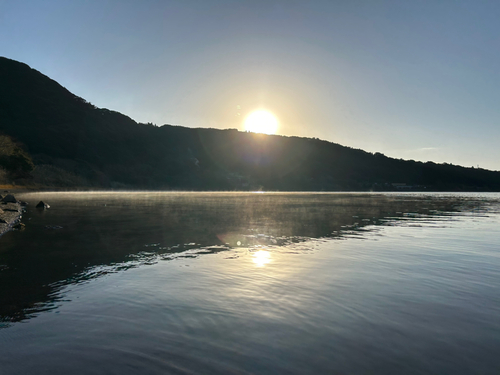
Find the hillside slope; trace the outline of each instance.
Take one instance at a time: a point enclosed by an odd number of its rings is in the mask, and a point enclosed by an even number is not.
[[[218,190],[236,189],[301,190],[385,190],[396,189],[394,183],[404,183],[417,189],[446,190],[500,191],[500,172],[441,164],[406,161],[389,158],[379,153],[374,154],[315,139],[246,133],[235,130],[197,129],[166,125],[159,127],[149,124],[141,124],[120,113],[96,107],[70,92],[56,82],[23,63],[0,57],[0,132],[23,144],[32,157],[36,167],[32,174],[37,182],[50,186],[84,186],[123,188]]]

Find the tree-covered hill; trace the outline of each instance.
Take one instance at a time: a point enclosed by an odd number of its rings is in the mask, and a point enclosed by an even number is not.
[[[151,124],[141,124],[120,113],[96,107],[70,92],[56,82],[25,64],[5,58],[0,58],[0,132],[5,136],[12,137],[20,155],[31,156],[35,165],[34,171],[23,170],[29,173],[34,183],[48,186],[209,190],[246,190],[250,189],[287,190],[383,190],[407,189],[446,190],[500,191],[500,172],[451,165],[399,160],[316,139],[245,133],[232,129],[224,130],[200,128],[196,129],[169,125],[158,127]]]

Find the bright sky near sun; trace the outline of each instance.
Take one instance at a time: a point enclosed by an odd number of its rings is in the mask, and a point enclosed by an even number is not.
[[[193,0],[171,1],[0,0],[0,55],[26,63],[57,81],[74,93],[98,106],[120,111],[138,121],[188,126],[245,129],[245,120],[254,110],[265,110],[277,118],[277,134],[314,137],[398,158],[443,162],[500,170],[500,70],[500,2],[475,0],[467,1],[330,1],[258,0],[244,1]]]

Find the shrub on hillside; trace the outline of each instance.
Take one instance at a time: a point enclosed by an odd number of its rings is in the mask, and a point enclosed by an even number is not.
[[[34,170],[34,164],[29,154],[23,150],[21,146],[15,142],[8,136],[0,135],[0,167],[8,173],[9,177],[15,179],[22,178],[26,178],[30,176],[30,172]]]

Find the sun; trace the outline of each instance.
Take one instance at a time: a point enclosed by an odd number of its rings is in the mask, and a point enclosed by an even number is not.
[[[247,115],[249,116],[245,119],[244,126],[246,131],[257,133],[271,134],[275,134],[278,128],[278,121],[276,117],[270,112],[266,110],[257,110]]]

